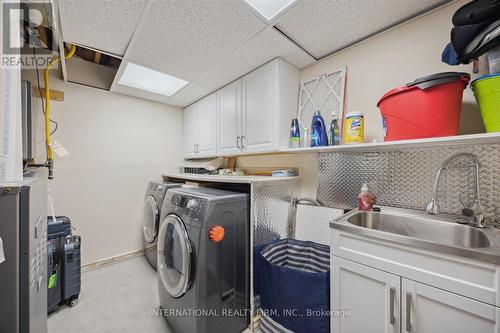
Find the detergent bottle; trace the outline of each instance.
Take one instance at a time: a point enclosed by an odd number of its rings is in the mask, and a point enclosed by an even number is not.
[[[326,130],[325,122],[318,109],[314,114],[312,119],[311,128],[311,147],[326,146],[328,145],[327,131]]]

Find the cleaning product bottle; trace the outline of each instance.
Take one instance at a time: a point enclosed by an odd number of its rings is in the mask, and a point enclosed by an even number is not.
[[[333,117],[330,125],[329,132],[328,142],[330,146],[335,146],[340,144],[340,129],[338,123],[338,118],[336,114],[333,114],[332,117]]]
[[[310,135],[309,130],[308,128],[304,128],[303,131],[303,135],[301,139],[301,144],[299,145],[303,148],[308,147],[310,147]]]
[[[290,131],[290,138],[289,147],[292,148],[299,148],[300,146],[300,131],[298,121],[295,117],[292,121]]]
[[[368,184],[364,183],[362,186],[361,191],[358,197],[358,207],[360,211],[368,211],[372,210],[374,205],[376,202],[376,198],[375,194],[371,191]]]
[[[361,112],[352,112],[346,114],[345,118],[344,127],[344,143],[348,144],[355,143],[364,143],[364,114]]]
[[[314,113],[312,120],[311,129],[311,147],[324,146],[328,146],[328,141],[326,128],[324,120],[319,110]]]

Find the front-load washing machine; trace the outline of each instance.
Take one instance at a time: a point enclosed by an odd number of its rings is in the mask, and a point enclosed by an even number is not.
[[[209,188],[180,188],[169,190],[165,197],[158,239],[158,281],[160,306],[163,314],[175,333],[235,333],[243,331],[249,323],[249,194],[238,193]]]
[[[165,195],[168,189],[180,187],[183,184],[160,181],[151,181],[148,185],[145,195],[143,206],[142,222],[143,236],[143,240],[146,258],[153,268],[157,268],[157,238],[159,227],[160,215]]]

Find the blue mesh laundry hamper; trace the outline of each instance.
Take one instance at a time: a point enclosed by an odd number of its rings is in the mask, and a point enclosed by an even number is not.
[[[255,290],[260,294],[261,316],[261,330],[265,333],[269,332],[326,333],[330,332],[330,259],[329,246],[323,245],[308,241],[303,241],[292,239],[281,239],[263,246],[256,247],[254,264],[256,269]]]

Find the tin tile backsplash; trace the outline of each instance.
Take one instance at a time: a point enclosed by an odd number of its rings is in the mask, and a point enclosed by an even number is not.
[[[485,217],[498,221],[500,217],[500,199],[498,195],[500,188],[500,144],[489,144],[479,145],[464,145],[401,149],[376,152],[342,152],[320,153],[318,157],[318,189],[317,198],[330,207],[345,209],[357,208],[357,197],[363,183],[371,183],[377,195],[377,203],[381,205],[424,210],[432,195],[432,188],[435,175],[441,164],[448,158],[457,153],[468,152],[476,155],[480,162],[480,178],[481,200],[484,209]],[[443,171],[439,185],[438,200],[442,213],[459,214],[462,208],[459,197],[466,203],[472,199],[474,194],[474,170],[471,164],[459,163]]]

